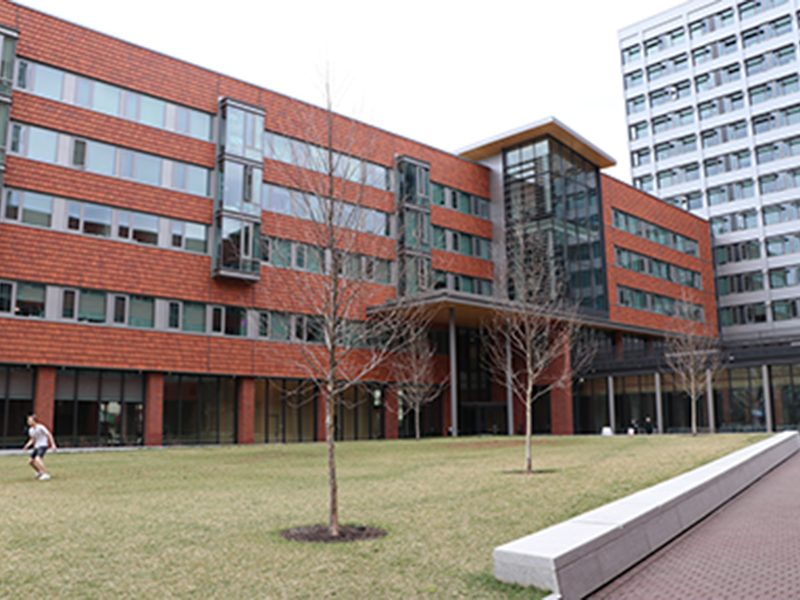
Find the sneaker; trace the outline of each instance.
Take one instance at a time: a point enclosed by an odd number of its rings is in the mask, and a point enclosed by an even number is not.
[[[41,475],[41,473],[36,473],[34,476],[35,479],[40,479]]]
[[[51,477],[48,473],[44,473],[40,475],[39,480],[43,481],[50,480],[51,478]]]

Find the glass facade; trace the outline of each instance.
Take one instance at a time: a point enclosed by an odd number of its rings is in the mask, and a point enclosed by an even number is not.
[[[163,405],[163,444],[205,444],[232,443],[236,441],[237,382],[235,378],[186,375],[170,375],[165,377]]]
[[[108,371],[73,369],[62,369],[57,372],[55,400],[54,435],[59,446],[105,446],[142,445],[143,439],[144,375],[121,371]]]
[[[406,157],[400,157],[397,162],[398,226],[399,230],[398,243],[398,289],[400,295],[414,295],[432,288],[432,263],[431,252],[433,241],[433,230],[431,224],[431,187],[429,173],[429,165]]]
[[[256,384],[255,407],[255,424],[254,429],[256,441],[270,443],[311,442],[317,438],[317,420],[318,396],[316,386],[312,381],[278,378],[271,379],[257,379]]]
[[[748,368],[733,368],[722,372],[714,381],[715,403],[715,417],[717,430],[721,432],[762,431],[766,428],[762,373],[759,366]]]
[[[34,370],[30,368],[0,365],[0,448],[19,448],[24,444],[27,438],[27,430],[26,419],[27,415],[33,412],[34,378]]]
[[[608,303],[605,281],[605,265],[601,233],[601,208],[599,174],[596,167],[554,139],[546,137],[504,151],[504,184],[507,251],[510,265],[519,253],[530,252],[529,240],[538,239],[543,241],[556,275],[564,278],[569,294],[586,310],[606,312]],[[525,261],[534,257],[524,256]]]
[[[668,373],[662,375],[662,397],[664,416],[664,432],[669,433],[691,433],[691,402],[688,396],[680,387],[674,374]],[[702,396],[697,401],[697,424],[700,431],[708,430],[707,401],[704,384]]]
[[[599,434],[603,427],[608,425],[609,421],[608,410],[608,385],[606,377],[581,379],[575,387],[573,392],[574,414],[574,431],[578,434]]]

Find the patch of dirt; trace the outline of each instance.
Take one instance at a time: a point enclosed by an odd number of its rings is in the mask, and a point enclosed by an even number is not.
[[[320,543],[351,542],[381,538],[387,535],[386,531],[376,527],[353,525],[344,525],[340,526],[340,532],[338,536],[331,536],[328,525],[315,525],[292,528],[281,531],[281,536],[285,539],[292,541]]]

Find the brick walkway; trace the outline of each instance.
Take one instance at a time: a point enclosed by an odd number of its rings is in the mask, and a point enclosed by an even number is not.
[[[616,600],[639,599],[653,600],[662,599],[781,599],[800,598],[800,455],[795,455],[700,523],[594,594],[590,598]]]

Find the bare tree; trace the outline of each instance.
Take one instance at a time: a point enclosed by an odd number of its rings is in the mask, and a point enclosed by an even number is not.
[[[432,402],[436,399],[448,377],[446,372],[443,376],[436,365],[437,354],[428,334],[430,326],[430,318],[417,315],[421,318],[405,319],[403,337],[411,341],[393,361],[393,375],[398,385],[398,411],[402,410],[403,414],[413,413],[414,423],[415,439],[419,440],[421,436],[420,425],[420,414],[424,406]]]
[[[674,375],[677,388],[688,396],[690,403],[692,436],[698,434],[698,401],[705,395],[707,372],[714,379],[723,366],[721,350],[718,338],[710,333],[705,325],[698,320],[698,309],[689,300],[687,295],[683,293],[681,301],[677,305],[676,316],[680,318],[680,332],[666,339],[665,364]]]
[[[386,172],[354,157],[364,154],[368,144],[359,124],[334,112],[329,76],[325,82],[325,103],[323,108],[310,108],[303,116],[303,137],[316,143],[291,142],[286,138],[270,141],[282,147],[268,149],[272,155],[282,155],[298,167],[289,170],[293,188],[289,195],[291,213],[306,219],[307,224],[301,228],[304,242],[294,252],[303,251],[302,264],[313,272],[286,271],[292,294],[299,299],[306,316],[296,317],[295,327],[308,344],[302,344],[302,368],[319,387],[324,405],[329,493],[328,531],[333,538],[340,535],[336,446],[337,411],[346,404],[347,389],[384,378],[387,372],[384,361],[411,341],[404,336],[406,319],[414,318],[415,311],[398,301],[393,310],[367,317],[366,308],[384,303],[394,296],[394,290],[374,282],[377,269],[389,269],[388,261],[379,264],[374,257],[376,233],[385,235],[387,224],[365,202],[367,186],[376,187],[376,175],[386,177]]]
[[[482,328],[486,364],[499,384],[510,387],[513,397],[524,405],[525,413],[525,472],[532,473],[533,403],[555,390],[571,386],[575,372],[581,371],[594,358],[595,346],[586,331],[577,304],[568,297],[566,287],[548,250],[546,241],[536,232],[518,232],[512,240],[513,249],[508,256],[505,276],[509,282],[511,297]]]

